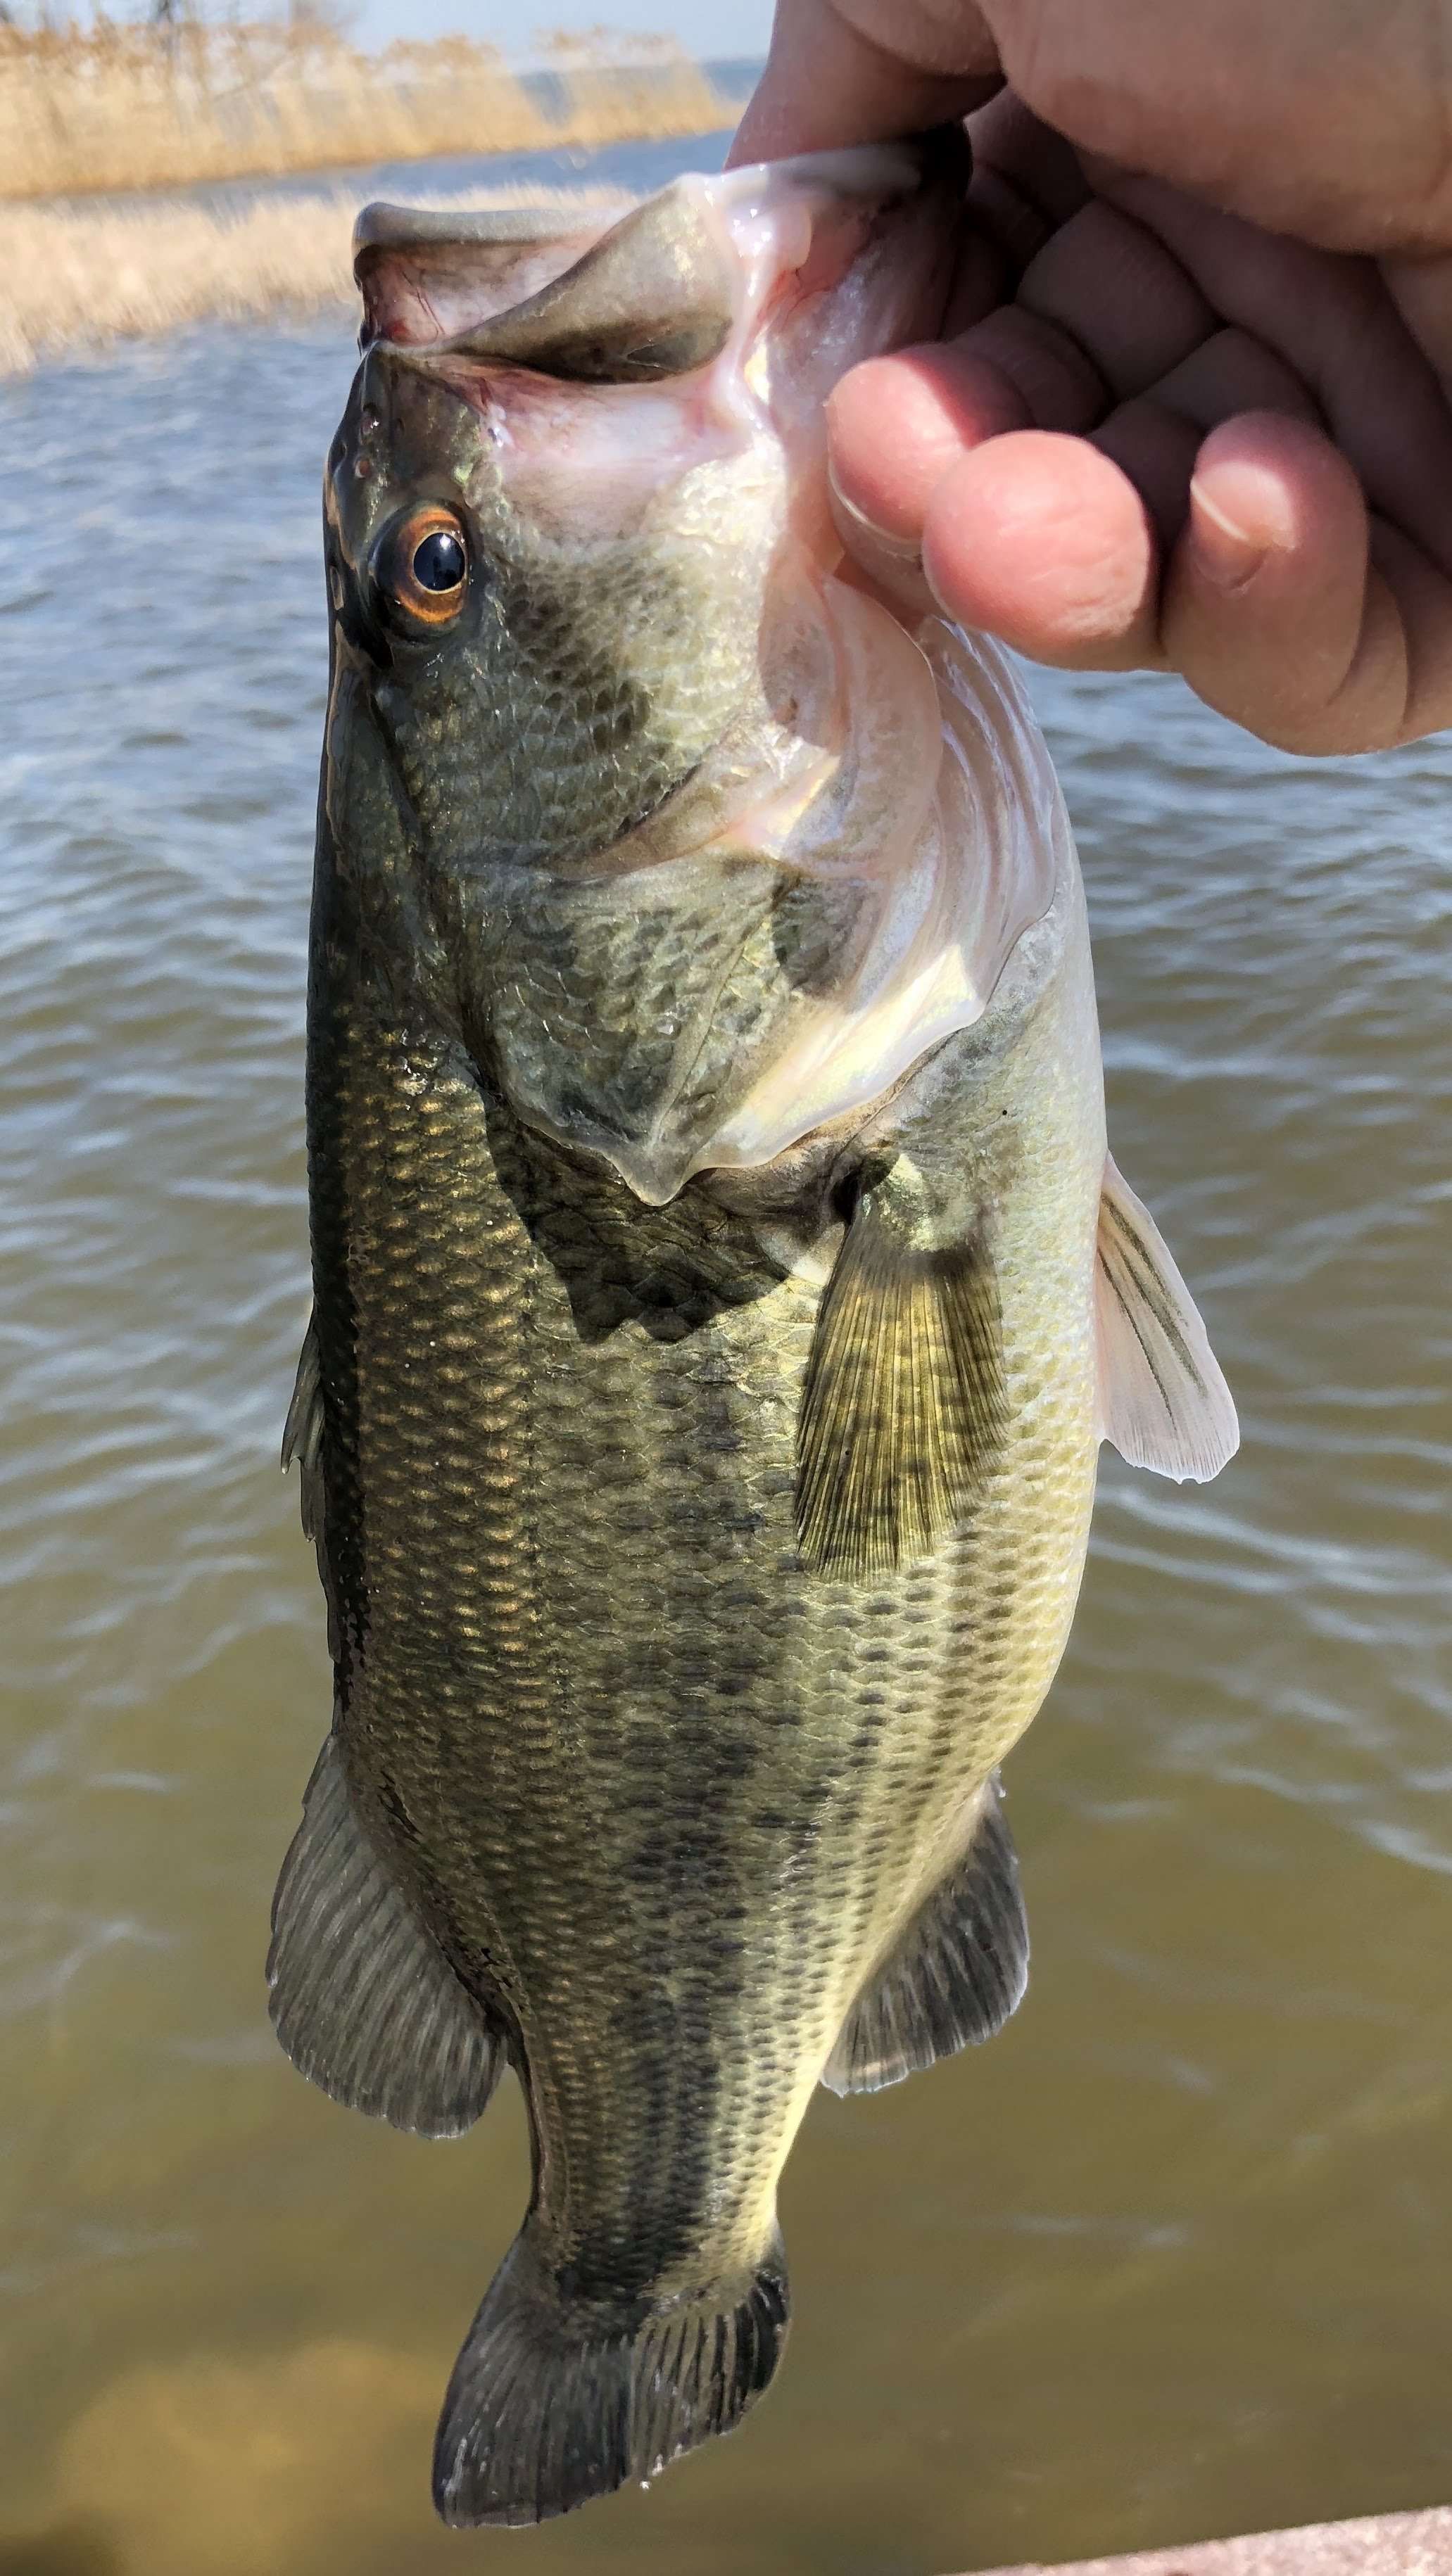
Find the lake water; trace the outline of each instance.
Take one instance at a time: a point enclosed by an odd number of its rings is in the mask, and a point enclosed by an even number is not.
[[[917,2576],[1444,2499],[1452,2490],[1452,1592],[1449,1580],[1452,745],[1361,763],[1292,763],[1236,735],[1167,680],[1034,679],[1081,838],[1094,924],[1115,1154],[1175,1245],[1241,1402],[1244,1450],[1217,1486],[1178,1490],[1107,1463],[1083,1605],[1061,1678],[1008,1775],[1036,1951],[1030,1999],[999,2041],[874,2100],[817,2099],[783,2191],[798,2321],[777,2387],[746,2428],[662,2480],[537,2534],[444,2535],[426,2502],[431,2425],[459,2339],[526,2198],[525,2124],[512,2086],[466,2143],[429,2147],[344,2114],[292,2073],[267,2031],[261,1977],[272,1883],[330,1707],[320,1592],[275,1453],[307,1302],[301,1075],[305,930],[325,658],[317,484],[352,365],[346,325],[202,334],[0,389],[0,942],[3,1726],[0,1891],[0,2576],[414,2576],[504,2562],[539,2576]]]

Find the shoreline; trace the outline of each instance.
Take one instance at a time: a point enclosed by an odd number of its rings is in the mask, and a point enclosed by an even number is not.
[[[736,122],[755,69],[745,57],[700,62],[667,38],[545,37],[532,64],[515,68],[492,46],[461,36],[396,42],[377,54],[360,51],[323,27],[281,21],[123,25],[99,18],[93,26],[21,30],[0,20],[0,203],[12,205],[187,189],[228,180],[272,180],[378,164],[470,156],[599,148],[610,143],[674,139],[723,129]]]
[[[1030,2562],[983,2572],[985,2576],[1447,2576],[1452,2567],[1452,2508],[1442,2507],[1262,2533],[1235,2538],[1069,2562]]]
[[[378,189],[357,184],[304,189],[259,187],[239,203],[208,205],[194,199],[141,197],[103,205],[0,205],[0,382],[27,376],[41,365],[104,353],[122,341],[156,338],[202,323],[306,319],[324,312],[352,313],[357,303],[351,268],[351,231],[357,211]],[[410,201],[439,207],[524,204],[625,210],[635,193],[582,170],[579,185],[505,179],[491,189],[486,176],[466,190],[409,192]]]

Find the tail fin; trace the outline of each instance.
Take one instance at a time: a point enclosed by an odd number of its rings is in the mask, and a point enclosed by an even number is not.
[[[637,2304],[614,2320],[593,2307],[572,2307],[566,2290],[535,2253],[528,2222],[491,2284],[457,2363],[445,2401],[435,2448],[434,2499],[442,2520],[454,2527],[531,2524],[562,2514],[634,2480],[647,2480],[681,2453],[735,2426],[772,2377],[786,2333],[789,2291],[780,2240],[776,2238],[756,2273],[653,2312]]]

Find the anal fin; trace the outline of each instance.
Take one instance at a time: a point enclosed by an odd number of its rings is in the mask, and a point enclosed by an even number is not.
[[[994,2036],[1017,2007],[1028,1983],[1029,1940],[1012,1837],[1002,1815],[997,1778],[987,1784],[972,1844],[962,1863],[920,1908],[896,1949],[855,2003],[820,2081],[837,2094],[880,2090],[950,2054]]]
[[[802,1559],[813,1572],[859,1580],[895,1570],[929,1554],[969,1514],[1002,1436],[1005,1414],[999,1296],[993,1261],[979,1231],[947,1242],[934,1241],[918,1176],[904,1155],[859,1199],[821,1303],[803,1394],[798,1440],[797,1526]]]
[[[285,1473],[296,1459],[301,1475],[302,1521],[305,1536],[319,1539],[322,1521],[321,1463],[324,1421],[316,1315],[310,1314],[298,1361],[294,1385],[287,1412],[281,1450],[281,1463]]]
[[[317,1320],[314,1308],[306,1328],[286,1418],[281,1451],[281,1463],[285,1473],[297,1462],[301,1489],[301,1517],[304,1534],[313,1543],[327,1608],[327,1634],[330,1655],[337,1661],[340,1633],[336,1593],[328,1558],[326,1524],[324,1451],[325,1417]]]
[[[298,2068],[336,2100],[414,2132],[433,2137],[455,2136],[472,2125],[487,2104],[503,2062],[502,2042],[455,1974],[407,1896],[395,1886],[367,1843],[355,1816],[336,1737],[329,1735],[305,1794],[303,1820],[284,1862],[273,1907],[273,1936],[267,1965],[271,2016],[280,2041]]]
[[[1208,1481],[1235,1455],[1240,1436],[1234,1403],[1195,1304],[1150,1214],[1106,1156],[1098,1225],[1095,1285],[1100,1411],[1103,1433],[1126,1461],[1178,1480]]]

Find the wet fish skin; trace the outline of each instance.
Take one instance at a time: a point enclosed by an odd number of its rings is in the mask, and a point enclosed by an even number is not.
[[[802,708],[830,706],[852,603],[778,611],[802,461],[732,428],[731,391],[689,397],[689,493],[628,483],[586,545],[568,531],[554,467],[520,480],[492,436],[488,370],[522,441],[536,400],[590,446],[618,389],[517,385],[486,345],[521,329],[506,313],[442,351],[394,343],[368,353],[330,466],[328,548],[335,617],[310,970],[308,1109],[316,1309],[292,1424],[331,1611],[338,1705],[274,1916],[273,2011],[286,2046],[330,2092],[409,2127],[451,2135],[479,2114],[506,2058],[524,2084],[536,2164],[530,2213],[462,2351],[441,2422],[434,2491],[451,2522],[526,2522],[568,2509],[732,2425],[771,2376],[787,2318],[775,2185],[816,2083],[861,2090],[995,2029],[1022,1994],[1027,1942],[994,1775],[1047,1691],[1075,1606],[1101,1432],[1116,1419],[1095,1270],[1105,1146],[1092,981],[1078,872],[1033,724],[1005,667],[931,623],[900,668],[989,746],[979,806],[1042,810],[1032,903],[1006,906],[991,992],[921,1059],[751,1160],[737,1145],[784,1049],[813,1065],[838,979],[856,974],[886,918],[867,878],[792,861],[804,826],[758,820],[796,756],[771,658],[800,671]],[[444,499],[468,525],[471,587],[447,636],[410,632],[375,590],[380,547],[409,511]],[[800,790],[806,819],[846,776],[844,842],[874,784],[845,754]],[[1130,1206],[1118,1237],[1121,1316],[1158,1258]],[[1211,1395],[1210,1362],[1165,1286],[1158,1316]],[[650,441],[682,394],[631,384]],[[896,202],[869,155],[868,208]]]
[[[677,789],[727,730],[754,689],[759,607],[773,531],[765,511],[732,520],[688,491],[672,526],[656,525],[646,546],[628,525],[588,551],[513,508],[469,395],[482,370],[467,360],[427,374],[406,352],[385,344],[365,354],[329,464],[329,556],[346,589],[358,588],[353,630],[362,639],[371,608],[395,658],[378,679],[374,704],[438,884],[501,860],[526,865],[591,857],[620,840]],[[367,567],[387,522],[452,488],[465,494],[487,573],[475,581],[446,653],[387,628]],[[611,396],[525,377],[519,407],[544,445],[564,413]]]

